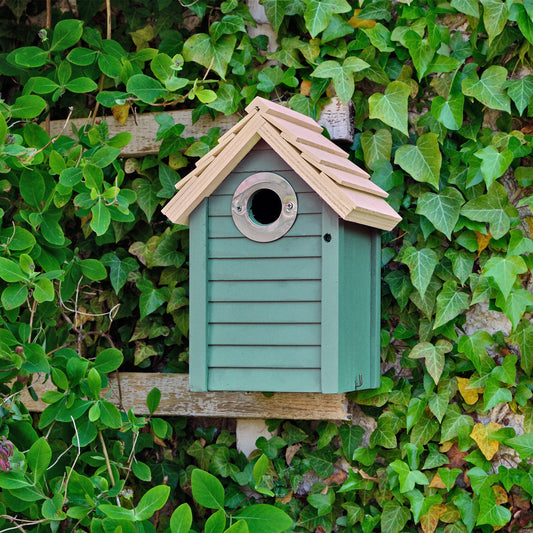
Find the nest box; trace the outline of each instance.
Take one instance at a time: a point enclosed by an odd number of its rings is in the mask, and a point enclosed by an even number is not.
[[[261,98],[255,98],[246,109],[248,115],[220,138],[218,145],[198,161],[194,170],[175,186],[180,189],[163,210],[171,221],[190,226],[190,386],[192,391],[269,391],[337,393],[380,386],[380,230],[391,230],[401,219],[384,199],[388,194],[369,180],[369,175],[348,159],[348,154],[321,134],[322,128],[311,118]]]

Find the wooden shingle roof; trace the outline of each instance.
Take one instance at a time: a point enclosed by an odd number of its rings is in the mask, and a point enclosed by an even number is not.
[[[246,108],[247,115],[219,139],[219,144],[198,161],[194,170],[177,183],[179,190],[162,211],[172,222],[187,225],[190,213],[207,197],[209,197],[261,138],[340,216],[345,220],[385,230],[393,229],[401,218],[385,200],[389,194],[370,181],[368,174],[348,159],[348,154],[321,134],[323,129],[311,118],[257,96]]]

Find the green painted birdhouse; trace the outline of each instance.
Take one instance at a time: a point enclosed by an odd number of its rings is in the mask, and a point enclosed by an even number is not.
[[[248,115],[220,138],[218,145],[196,163],[196,169],[176,184],[179,191],[163,210],[171,221],[190,226],[190,386],[192,391],[267,391],[336,393],[378,387],[380,378],[380,231],[394,228],[400,218],[384,199],[388,194],[371,182],[368,174],[348,160],[348,154],[322,135],[322,128],[311,118],[257,97],[246,109]]]

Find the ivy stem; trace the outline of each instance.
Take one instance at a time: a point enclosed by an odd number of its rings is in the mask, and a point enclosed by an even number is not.
[[[111,466],[111,465],[106,445],[104,440],[102,431],[99,428],[98,434],[104,455],[105,459],[106,465],[110,479],[111,485],[115,487],[115,481]],[[120,501],[118,495],[116,497],[118,507],[120,507]]]
[[[30,317],[29,322],[29,326],[28,343],[31,343],[34,317],[37,309],[37,301],[38,300],[34,299],[33,300]]]
[[[112,37],[111,14],[111,0],[106,0],[106,38],[110,41]],[[91,127],[95,126],[94,125],[99,108],[99,103],[97,100],[92,114],[91,121]],[[98,94],[102,92],[104,85],[105,79],[105,75],[102,73],[99,80],[98,89]]]

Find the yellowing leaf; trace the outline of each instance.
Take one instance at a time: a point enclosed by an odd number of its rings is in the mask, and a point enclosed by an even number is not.
[[[114,118],[121,124],[124,125],[129,115],[129,110],[131,106],[130,102],[125,104],[119,104],[112,106],[111,110]]]
[[[530,235],[533,235],[533,217],[526,217],[526,221],[528,225],[530,233]]]
[[[478,243],[478,255],[480,255],[483,250],[487,247],[492,237],[492,236],[489,230],[487,235],[485,235],[477,231],[475,231],[477,243]]]
[[[278,501],[284,504],[287,504],[292,500],[293,496],[293,492],[291,491],[284,497],[282,497],[276,498],[276,501]]]
[[[442,480],[438,472],[434,475],[434,476],[432,480],[429,485],[429,488],[439,488],[444,489],[447,487],[446,486]]]
[[[508,503],[508,495],[504,488],[498,485],[494,485],[493,487],[492,485],[493,492],[494,492],[496,505],[502,505],[506,503]]]
[[[498,441],[490,439],[490,435],[499,430],[502,426],[499,424],[493,422],[489,422],[487,426],[481,423],[475,425],[470,435],[473,440],[477,443],[481,452],[482,452],[486,459],[490,461],[498,450],[499,449],[499,445]]]
[[[354,9],[354,15],[348,20],[348,24],[355,28],[366,28],[370,29],[376,26],[376,21],[367,19],[360,19],[356,16],[363,10],[359,9]]]
[[[145,27],[133,32],[130,32],[130,35],[133,41],[136,46],[136,51],[148,48],[148,44],[155,36],[155,31],[154,27],[148,24]]]
[[[447,442],[442,443],[440,447],[439,446],[439,450],[441,453],[445,453],[451,449],[453,445],[453,442],[449,441],[445,441]]]
[[[425,533],[433,533],[437,527],[439,521],[439,517],[446,511],[446,506],[443,504],[433,504],[429,509],[427,513],[420,518],[420,524],[424,532]]]
[[[313,83],[307,80],[303,80],[301,83],[300,88],[300,94],[304,95],[305,96],[310,96],[311,88]]]
[[[468,388],[469,383],[470,379],[466,378],[457,377],[458,387],[460,393],[464,400],[467,405],[473,405],[477,402],[479,398],[479,394],[483,393],[483,389],[477,388]]]
[[[177,152],[175,153],[170,155],[169,158],[169,167],[175,170],[177,170],[184,167],[188,165],[188,159],[181,152]]]

